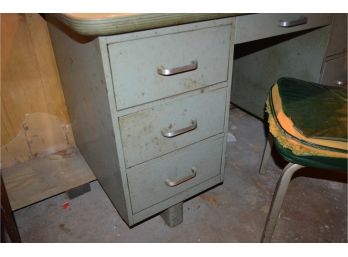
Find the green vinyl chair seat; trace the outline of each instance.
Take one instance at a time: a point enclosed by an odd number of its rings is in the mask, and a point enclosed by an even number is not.
[[[308,155],[297,155],[293,153],[290,149],[283,147],[275,138],[274,143],[275,147],[276,147],[278,152],[283,158],[289,162],[299,164],[306,167],[310,167],[324,169],[333,170],[346,171],[347,169],[347,159],[345,158],[329,157],[324,156]]]
[[[267,107],[268,119],[274,144],[280,154],[289,162],[311,167],[340,170],[347,171],[347,93],[345,89],[326,86],[291,78],[281,78],[277,82],[271,89],[267,101]]]
[[[289,162],[284,168],[281,176],[278,181],[262,235],[261,242],[270,242],[271,240],[286,192],[292,177],[299,170],[305,167],[311,167],[329,170],[336,170],[347,171],[347,94],[345,89],[336,88],[291,78],[281,78],[277,82],[271,89],[268,96],[266,104],[266,111],[268,118],[268,125],[272,140],[266,143],[263,158],[260,167],[260,175],[266,169],[266,165],[271,153],[271,141],[280,155]]]

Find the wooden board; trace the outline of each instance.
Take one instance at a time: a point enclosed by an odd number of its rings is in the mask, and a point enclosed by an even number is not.
[[[59,77],[46,22],[39,14],[1,14],[1,146],[9,143],[18,133],[27,113],[39,112],[52,114],[56,116],[65,123],[69,123],[69,119]]]
[[[79,186],[92,181],[96,179],[86,162],[79,152],[77,148],[71,148],[66,150],[58,152],[54,154],[43,157],[30,160],[2,170],[2,175],[8,195],[12,210],[16,210],[29,205]]]
[[[23,162],[38,157],[46,156],[47,155],[70,148],[75,147],[75,143],[70,124],[67,124],[56,116],[46,113],[33,113],[29,114],[26,114],[18,134],[8,143],[1,146],[1,157],[0,161],[1,168],[6,168],[14,165],[19,162]]]

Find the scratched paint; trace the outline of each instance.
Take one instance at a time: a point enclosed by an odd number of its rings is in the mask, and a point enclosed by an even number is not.
[[[224,124],[224,116],[226,97],[226,87],[221,89],[180,99],[174,102],[159,105],[155,107],[126,115],[119,118],[120,124],[122,144],[124,149],[126,166],[131,167],[135,165],[178,149],[209,137],[223,132]],[[171,131],[176,131],[190,126],[193,120],[197,122],[197,127],[179,135],[171,138],[165,136],[164,133]]]

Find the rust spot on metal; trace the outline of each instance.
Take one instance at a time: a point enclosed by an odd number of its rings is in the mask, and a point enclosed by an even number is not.
[[[185,78],[187,79],[184,79],[184,86],[186,90],[193,90],[201,87],[204,86],[195,80],[189,78]]]
[[[143,129],[144,133],[146,133],[151,134],[152,130],[152,125],[148,125],[150,126],[145,126]]]
[[[152,141],[155,145],[159,145],[160,141],[157,137],[156,137],[152,139]]]

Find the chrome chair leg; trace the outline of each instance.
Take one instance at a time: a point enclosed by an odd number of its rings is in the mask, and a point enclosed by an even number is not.
[[[264,150],[263,156],[262,159],[259,170],[259,174],[264,174],[267,168],[268,164],[271,154],[272,147],[273,145],[273,141],[271,136],[268,136]]]
[[[274,192],[272,203],[269,211],[264,229],[261,240],[261,242],[270,242],[275,228],[276,224],[280,211],[288,186],[293,175],[297,171],[304,167],[297,164],[290,163],[283,169],[283,173],[281,177],[278,182],[275,193]]]

